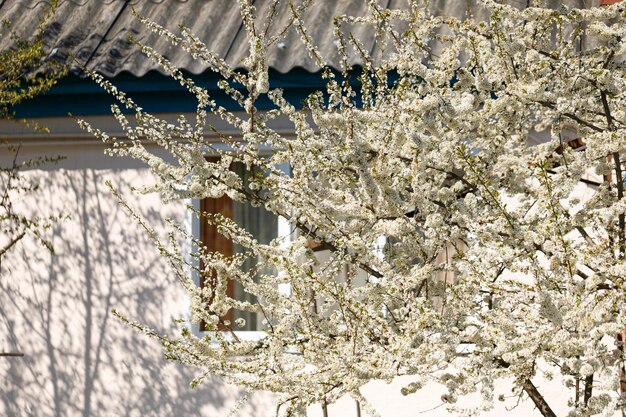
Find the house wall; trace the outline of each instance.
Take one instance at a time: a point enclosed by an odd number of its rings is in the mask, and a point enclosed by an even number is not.
[[[150,172],[136,161],[106,156],[100,143],[76,130],[67,119],[47,120],[53,136],[28,135],[19,125],[0,125],[0,129],[13,142],[24,142],[19,152],[22,158],[62,154],[67,158],[55,165],[28,171],[24,174],[41,185],[40,190],[17,201],[20,210],[37,215],[65,213],[70,217],[54,225],[46,234],[56,252],[51,254],[30,238],[24,238],[0,264],[0,352],[22,352],[24,357],[0,357],[0,416],[70,417],[112,416],[225,416],[242,395],[240,390],[226,385],[218,378],[210,378],[193,391],[188,384],[200,370],[165,361],[159,343],[135,332],[111,314],[112,307],[161,333],[175,336],[179,325],[174,320],[186,317],[187,305],[184,292],[145,234],[120,207],[103,182],[108,179],[157,230],[162,230],[166,216],[184,223],[185,209],[183,202],[162,206],[157,195],[134,196],[129,188],[150,182]],[[361,391],[383,417],[431,417],[448,415],[442,401],[443,387],[431,384],[414,395],[403,397],[399,390],[412,378],[398,378],[390,384],[379,381],[368,384]],[[488,416],[530,416],[540,415],[528,398],[520,400],[510,394],[511,381],[497,383],[497,391],[507,397]],[[536,379],[536,383],[558,415],[565,415],[571,392],[564,390],[560,378],[550,381]],[[275,409],[270,394],[257,392],[243,407],[239,415],[245,417],[274,415]],[[331,417],[357,417],[356,407],[353,399],[345,398],[327,408]],[[5,147],[0,149],[0,165],[6,165],[10,156]],[[311,417],[323,416],[321,406],[313,406],[308,410]],[[110,120],[97,119],[103,128],[115,129]],[[463,399],[463,405],[475,406],[476,396]]]
[[[186,304],[182,288],[147,237],[119,206],[103,182],[108,179],[128,198],[130,202],[157,230],[161,229],[166,216],[182,222],[186,211],[182,203],[161,206],[156,195],[136,197],[129,190],[150,180],[150,173],[133,161],[105,156],[99,144],[74,142],[69,145],[42,146],[24,145],[20,150],[20,157],[63,154],[67,159],[56,165],[26,172],[28,178],[38,181],[41,189],[17,201],[18,209],[37,215],[64,213],[70,217],[54,225],[46,234],[56,252],[51,254],[29,237],[19,242],[0,264],[0,352],[22,352],[24,357],[0,357],[0,416],[70,417],[79,416],[190,416],[225,415],[241,396],[240,390],[228,387],[215,377],[192,391],[188,384],[199,371],[164,360],[159,343],[135,332],[110,313],[112,308],[162,333],[175,336],[178,332],[174,319],[185,318]],[[244,414],[257,416],[270,415],[273,410],[266,395],[255,395],[243,409]],[[9,154],[4,147],[0,152],[3,166]]]

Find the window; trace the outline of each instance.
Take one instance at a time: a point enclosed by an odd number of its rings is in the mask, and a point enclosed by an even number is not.
[[[262,244],[268,244],[279,235],[279,218],[262,207],[255,207],[251,205],[233,201],[227,195],[219,198],[205,198],[199,202],[199,207],[202,212],[219,213],[231,219],[250,233]],[[219,233],[216,227],[200,219],[199,234],[200,239],[209,251],[218,252],[228,256],[246,252],[246,249],[234,243]],[[244,319],[246,324],[242,327],[236,327],[235,330],[252,331],[261,331],[260,320],[256,313],[231,309],[222,319],[233,323],[238,319]],[[253,295],[245,292],[242,285],[235,281],[229,281],[227,287],[227,295],[232,298],[253,303],[256,299]],[[248,171],[242,164],[236,163],[231,166],[231,170],[237,173],[243,180],[244,186],[248,186],[248,179],[255,173]],[[244,263],[243,268],[248,271],[256,267],[257,263],[255,257],[249,257]],[[202,287],[210,285],[213,278],[209,275],[200,275],[198,284]],[[200,323],[200,332],[205,330],[204,323]],[[206,158],[214,162],[218,158]],[[261,270],[256,273],[270,272]],[[203,264],[199,268],[203,270]]]

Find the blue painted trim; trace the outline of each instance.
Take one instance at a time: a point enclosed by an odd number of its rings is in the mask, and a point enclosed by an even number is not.
[[[46,94],[25,102],[14,109],[17,117],[25,118],[65,116],[71,114],[78,116],[109,115],[111,106],[116,101],[91,79],[73,75],[69,75],[63,79]],[[196,111],[196,100],[187,90],[170,77],[157,72],[150,72],[139,78],[128,73],[121,74],[109,80],[121,91],[125,91],[139,106],[149,112],[166,112],[179,113]],[[284,74],[270,69],[270,88],[284,88],[284,96],[292,104],[299,108],[308,95],[325,87],[325,82],[319,73],[312,73],[300,68],[296,68]],[[241,108],[217,88],[218,75],[214,73],[206,73],[201,75],[185,74],[201,86],[207,89],[212,99],[228,110],[238,110]],[[267,97],[261,97],[257,102],[257,107],[262,110],[275,108]],[[353,78],[351,84],[358,85],[357,77]],[[354,70],[358,74],[361,70]]]

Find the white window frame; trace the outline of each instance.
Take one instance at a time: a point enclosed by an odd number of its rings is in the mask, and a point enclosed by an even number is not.
[[[201,199],[186,199],[185,206],[193,209],[186,209],[184,224],[184,228],[189,235],[195,239],[200,237],[200,219],[196,214],[200,208]],[[194,249],[194,245],[189,238],[184,244],[184,256],[186,268],[186,274],[191,277],[196,286],[200,286],[199,260],[192,256]],[[190,299],[186,292],[183,301],[185,308],[184,316],[186,320],[186,325],[192,332],[196,336],[201,338],[212,334],[210,331],[201,331],[199,323],[191,322]],[[286,218],[278,215],[277,238],[283,238],[282,247],[288,246],[293,239],[294,234],[291,226]],[[233,332],[240,340],[249,341],[259,341],[267,336],[266,332],[255,330],[236,330]],[[287,295],[291,295],[291,284],[285,283],[278,286],[279,291]],[[223,331],[222,334],[226,340],[232,340],[234,335],[229,331]],[[214,145],[214,148],[227,150],[231,147]],[[268,155],[271,153],[271,149],[266,149],[263,153]],[[213,152],[206,152],[206,156],[214,156]]]

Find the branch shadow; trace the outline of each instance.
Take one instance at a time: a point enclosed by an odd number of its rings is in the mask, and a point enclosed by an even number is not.
[[[113,306],[129,317],[171,336],[178,333],[174,320],[182,316],[185,310],[183,290],[159,256],[154,246],[114,200],[104,185],[105,178],[110,178],[118,188],[126,190],[145,182],[146,171],[121,167],[110,169],[92,168],[74,161],[55,170],[28,172],[44,183],[38,196],[26,196],[21,203],[32,210],[62,210],[71,213],[71,220],[53,225],[49,237],[55,250],[54,256],[30,240],[24,240],[3,263],[0,273],[0,350],[24,352],[24,358],[0,358],[0,374],[5,387],[0,394],[0,415],[17,416],[193,416],[226,414],[242,394],[240,390],[227,386],[217,378],[210,378],[192,391],[188,383],[201,371],[165,361],[158,343],[134,332],[110,313]],[[183,219],[184,204],[161,206],[156,195],[128,198],[150,224],[162,231],[165,217]],[[275,412],[267,395],[254,395],[239,415],[269,415]]]

